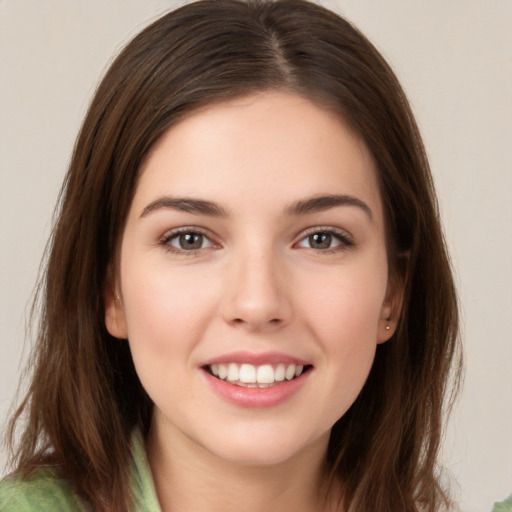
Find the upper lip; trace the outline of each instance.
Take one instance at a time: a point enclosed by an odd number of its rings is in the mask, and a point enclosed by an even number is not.
[[[208,366],[214,364],[221,364],[236,363],[240,364],[247,363],[256,366],[266,364],[280,364],[278,363],[301,365],[305,366],[312,364],[308,361],[288,354],[273,351],[269,352],[256,353],[245,351],[235,351],[211,358],[203,362],[201,366]]]

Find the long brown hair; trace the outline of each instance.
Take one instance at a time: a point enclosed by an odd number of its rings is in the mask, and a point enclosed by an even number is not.
[[[36,308],[40,316],[37,341],[30,364],[32,375],[29,391],[10,423],[11,446],[19,439],[12,458],[19,472],[28,472],[50,458],[81,497],[99,511],[122,512],[131,508],[127,468],[130,460],[130,436],[135,427],[148,432],[152,406],[136,375],[127,343],[111,337],[105,329],[102,293],[109,266],[115,255],[134,192],[141,163],[160,136],[178,120],[204,105],[251,92],[273,89],[288,90],[325,104],[343,116],[363,137],[377,164],[387,226],[388,256],[391,275],[406,282],[404,304],[399,326],[391,341],[378,346],[375,361],[366,384],[353,406],[333,427],[326,462],[330,478],[342,483],[341,505],[351,512],[435,511],[449,500],[438,483],[436,460],[452,360],[458,355],[456,294],[443,238],[432,180],[420,135],[406,98],[392,70],[368,40],[346,20],[321,7],[302,0],[251,1],[227,0],[204,0],[182,7],[162,17],[133,39],[113,63],[98,88],[81,129],[61,194]],[[19,437],[16,428],[25,415],[27,423]],[[407,279],[401,262],[407,254]]]

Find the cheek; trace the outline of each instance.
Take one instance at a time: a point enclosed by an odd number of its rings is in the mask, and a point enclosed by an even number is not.
[[[204,327],[214,310],[213,296],[214,288],[205,286],[206,282],[201,273],[179,272],[158,263],[140,265],[127,263],[123,271],[130,279],[123,282],[123,300],[129,341],[135,364],[139,373],[157,373],[159,367],[165,366],[166,372],[175,360],[183,362],[183,357],[187,357],[201,340]]]
[[[343,293],[338,295],[334,294],[331,301],[318,304],[315,326],[316,332],[316,337],[322,345],[330,368],[337,373],[337,378],[341,378],[345,386],[352,387],[352,383],[358,388],[361,379],[365,379],[373,360],[377,343],[377,324],[380,312],[379,301],[357,292],[349,293],[345,289]]]
[[[377,343],[378,324],[386,291],[386,281],[380,272],[375,273],[353,269],[350,273],[339,272],[328,279],[316,282],[315,291],[304,296],[302,309],[307,312],[307,324],[313,335],[321,346],[323,355],[319,369],[325,375],[327,392],[318,403],[318,411],[328,411],[330,421],[334,422],[345,413],[357,397],[366,381],[374,359]]]
[[[371,271],[367,265],[361,268],[340,268],[315,280],[315,286],[309,288],[308,293],[302,293],[302,310],[307,312],[311,320],[311,325],[318,330],[318,338],[332,345],[331,349],[342,351],[351,348],[356,349],[360,345],[367,343],[376,343],[378,323],[386,294],[387,276],[385,272],[379,271]],[[337,340],[344,340],[344,342],[336,343]]]

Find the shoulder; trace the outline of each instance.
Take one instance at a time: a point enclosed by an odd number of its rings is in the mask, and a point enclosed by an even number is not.
[[[0,512],[81,512],[86,511],[66,481],[60,476],[55,468],[49,467],[40,467],[28,476],[16,475],[9,476],[0,481]]]
[[[509,498],[504,501],[500,503],[496,503],[495,502],[494,507],[492,512],[512,512],[512,494]]]

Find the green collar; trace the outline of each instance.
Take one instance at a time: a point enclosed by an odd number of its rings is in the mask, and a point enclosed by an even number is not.
[[[131,477],[131,486],[134,502],[134,508],[133,512],[162,512],[158,501],[150,468],[147,458],[144,440],[140,431],[136,431],[132,437],[132,454]]]

